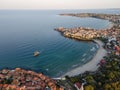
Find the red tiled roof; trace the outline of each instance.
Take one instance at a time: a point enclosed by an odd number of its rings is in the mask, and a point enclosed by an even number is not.
[[[74,84],[79,88],[81,88],[81,83],[77,82]]]

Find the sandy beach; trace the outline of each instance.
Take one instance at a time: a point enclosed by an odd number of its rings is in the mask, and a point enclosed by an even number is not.
[[[67,75],[69,76],[73,76],[77,75],[81,73],[84,73],[86,71],[93,71],[97,70],[98,66],[97,65],[100,61],[107,53],[107,51],[102,47],[104,43],[102,41],[98,40],[94,40],[94,42],[96,42],[99,46],[99,48],[97,52],[91,61],[82,66],[76,68],[68,72],[61,76],[63,77]]]

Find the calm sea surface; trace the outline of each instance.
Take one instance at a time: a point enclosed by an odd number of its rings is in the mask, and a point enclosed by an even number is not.
[[[62,26],[68,28],[81,26],[94,28],[99,29],[105,28],[109,26],[110,26],[110,22],[106,21],[108,20],[103,20],[91,18],[81,18],[65,16],[60,16],[57,14],[64,13],[81,13],[85,12],[106,13],[113,13],[117,14],[119,12],[120,14],[119,10],[17,10],[0,10],[0,69],[5,68],[11,68],[20,67],[30,69],[41,72],[52,77],[56,77],[63,74],[64,73],[71,69],[84,64],[88,62],[93,56],[97,50],[98,46],[92,42],[85,42],[73,40],[63,37],[59,32],[55,31],[54,32],[54,28]],[[33,57],[33,52],[37,50],[38,50],[40,51],[40,55],[37,57]]]

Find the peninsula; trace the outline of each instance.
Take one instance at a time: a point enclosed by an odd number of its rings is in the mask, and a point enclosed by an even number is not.
[[[54,29],[62,33],[62,35],[66,37],[75,39],[80,40],[89,40],[101,38],[110,37],[112,37],[110,36],[114,37],[118,36],[120,33],[120,15],[117,15],[103,14],[87,13],[82,13],[80,14],[59,14],[61,15],[68,16],[83,17],[91,17],[101,19],[110,20],[108,21],[112,22],[112,26],[103,30],[99,30],[88,28],[81,27],[71,28],[66,28],[62,27],[56,28]]]

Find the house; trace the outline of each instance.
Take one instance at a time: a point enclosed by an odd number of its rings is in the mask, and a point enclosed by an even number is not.
[[[77,82],[73,85],[75,86],[77,90],[84,90],[83,85],[82,83]]]

